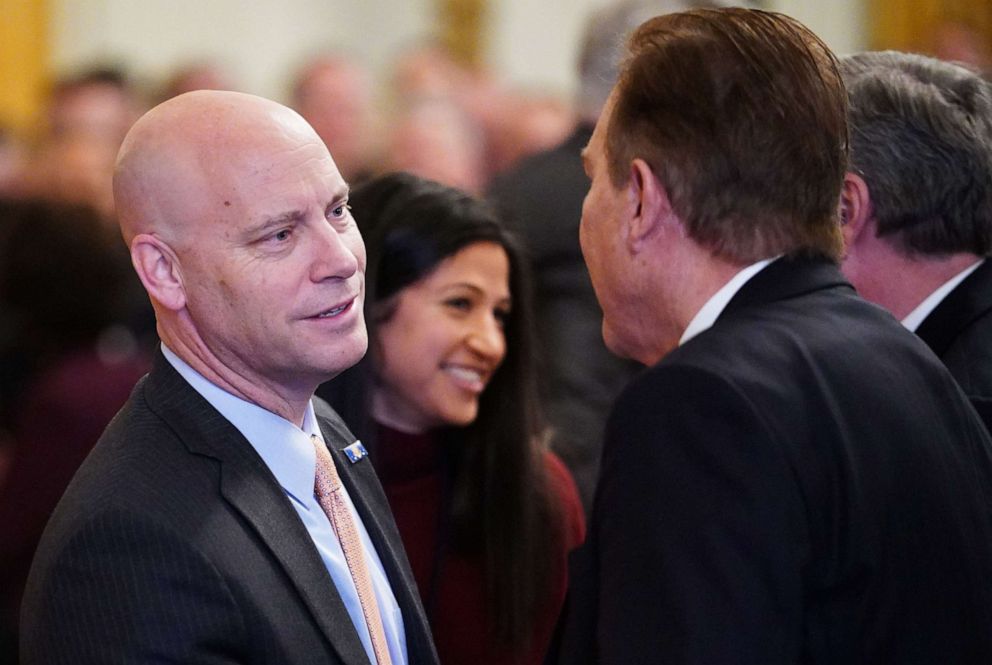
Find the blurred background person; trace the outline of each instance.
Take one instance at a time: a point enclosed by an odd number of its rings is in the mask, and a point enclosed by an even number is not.
[[[0,124],[0,198],[12,198],[18,194],[22,185],[23,173],[26,165],[27,153],[25,143],[17,134]]]
[[[486,147],[484,134],[474,119],[450,98],[426,98],[415,102],[393,118],[382,162],[384,171],[404,171],[475,194],[481,192],[486,180],[485,153]]]
[[[368,248],[366,312],[371,348],[364,361],[317,391],[332,404],[370,451],[398,525],[431,625],[442,664],[541,663],[566,590],[566,554],[584,538],[584,522],[577,492],[565,466],[545,448],[534,384],[526,265],[490,207],[457,190],[407,174],[391,174],[353,190],[350,202]]]
[[[463,64],[441,45],[428,42],[400,52],[396,58],[391,79],[391,105],[394,117],[393,144],[398,143],[395,137],[416,109],[435,103],[457,109],[462,118],[458,124],[472,126],[479,157],[470,182],[468,177],[460,184],[439,166],[438,175],[422,172],[423,165],[445,160],[439,156],[418,158],[415,170],[389,162],[390,148],[386,153],[386,170],[406,170],[474,192],[482,191],[494,176],[508,169],[523,157],[554,146],[567,136],[574,122],[571,110],[558,96],[546,90],[536,91],[506,84],[493,70],[483,66]],[[437,129],[435,135],[449,137],[456,132]],[[421,136],[432,130],[419,130],[417,134]]]
[[[53,86],[48,101],[45,126],[27,165],[21,191],[26,196],[88,206],[100,213],[110,229],[115,227],[111,181],[116,153],[125,134],[136,119],[143,105],[124,72],[119,69],[107,67],[93,67],[57,80]]]
[[[228,90],[237,91],[238,89],[228,72],[219,63],[208,60],[203,60],[183,65],[175,69],[162,85],[158,98],[161,101],[189,92],[197,90]]]
[[[117,234],[110,231],[92,208],[39,200],[22,202],[0,201],[0,229],[4,229],[0,246],[0,309],[6,331],[0,338],[0,429],[8,439],[9,467],[0,480],[0,653],[0,662],[15,662],[17,616],[23,587],[34,551],[47,520],[71,478],[148,365],[121,324],[131,272],[130,263]]]
[[[521,90],[511,90],[500,105],[498,139],[490,148],[491,163],[490,170],[493,175],[509,170],[522,159],[530,155],[552,149],[562,143],[573,131],[575,120],[571,107],[560,98],[552,94]]]
[[[86,206],[99,213],[106,226],[112,227],[115,218],[111,182],[117,148],[114,143],[101,136],[82,133],[49,137],[33,152],[25,172],[21,192],[31,198],[41,198],[62,203]]]
[[[992,86],[968,68],[926,57],[889,51],[862,53],[842,59],[841,69],[848,92],[851,129],[850,172],[846,175],[842,210],[846,257],[842,268],[861,296],[886,308],[909,329],[917,333],[946,364],[988,427],[992,430],[992,265],[987,258],[992,251]]]
[[[468,69],[461,63],[441,44],[429,40],[400,50],[396,55],[390,82],[396,104],[401,106],[426,98],[449,97],[464,93],[471,85],[472,76]]]
[[[47,111],[48,131],[52,137],[63,137],[82,134],[102,138],[118,146],[125,135],[142,110],[142,105],[125,72],[120,68],[104,66],[95,66],[57,80],[52,89]]]
[[[353,185],[368,177],[371,169],[372,135],[375,126],[373,102],[373,81],[368,71],[358,63],[341,55],[321,55],[306,63],[297,74],[292,89],[291,105],[311,124],[331,151],[343,177]]]
[[[960,63],[974,69],[979,73],[987,77],[992,71],[992,50],[988,41],[972,26],[959,20],[948,19],[940,22],[933,31],[930,52],[938,59]]]
[[[575,104],[578,122],[571,134],[555,147],[524,160],[518,167],[496,179],[488,193],[528,248],[535,278],[537,325],[542,361],[541,392],[553,431],[552,446],[572,471],[588,513],[598,472],[604,425],[611,404],[640,367],[635,362],[617,358],[605,348],[601,333],[602,316],[579,247],[578,230],[583,198],[588,188],[588,179],[583,170],[579,152],[586,146],[617,77],[624,40],[638,25],[652,16],[696,7],[717,6],[718,2],[683,0],[629,0],[607,6],[588,17],[577,65],[579,84]]]

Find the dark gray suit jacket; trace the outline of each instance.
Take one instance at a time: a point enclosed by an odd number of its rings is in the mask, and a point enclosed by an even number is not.
[[[33,564],[22,607],[21,652],[24,664],[93,663],[331,663],[367,665],[368,659],[349,616],[310,537],[280,485],[246,439],[204,399],[158,353],[151,373],[139,382],[127,404],[115,418],[73,480],[46,529]],[[340,451],[355,440],[335,413],[323,402],[315,401],[318,422],[343,481],[378,552],[403,615],[410,664],[435,664],[437,660],[427,623],[391,512],[368,458],[350,465]]]
[[[992,659],[992,442],[952,377],[927,348],[887,313],[857,297],[835,266],[826,261],[782,258],[757,274],[735,295],[714,324],[636,379],[619,399],[608,423],[602,470],[586,545],[574,555],[562,663],[752,665],[986,664]]]
[[[992,432],[992,259],[983,264],[957,286],[930,314],[921,324],[916,332],[945,364],[962,388],[988,428]]]

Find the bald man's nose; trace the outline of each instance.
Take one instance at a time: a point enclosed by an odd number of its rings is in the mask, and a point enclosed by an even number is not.
[[[356,252],[356,245],[361,245],[361,240],[349,233],[343,233],[329,225],[322,225],[316,235],[316,241],[313,250],[313,281],[319,281],[330,278],[346,279],[351,277],[359,270],[359,262]]]

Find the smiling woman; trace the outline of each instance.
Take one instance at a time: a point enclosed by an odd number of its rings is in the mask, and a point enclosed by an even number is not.
[[[317,394],[328,399],[368,447],[389,500],[430,620],[441,662],[451,664],[540,663],[564,597],[567,552],[585,536],[582,512],[575,486],[561,462],[541,445],[544,430],[537,409],[530,326],[529,285],[517,247],[488,206],[457,190],[405,174],[393,174],[373,181],[352,192],[351,205],[368,247],[366,316],[370,329],[370,354],[363,363],[321,387]]]

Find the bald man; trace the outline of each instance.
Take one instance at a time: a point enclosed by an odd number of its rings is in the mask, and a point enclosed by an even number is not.
[[[299,114],[268,100],[233,92],[201,91],[175,97],[147,113],[128,133],[118,157],[114,182],[116,206],[134,266],[153,304],[162,346],[151,373],[141,381],[76,476],[47,527],[33,565],[22,609],[21,646],[23,663],[181,662],[186,663],[437,663],[427,624],[388,505],[368,459],[334,411],[312,397],[315,387],[360,360],[368,347],[363,315],[365,251],[347,205],[348,189],[323,142]],[[368,597],[360,598],[335,530],[314,494],[318,446],[326,446],[344,486],[344,503],[357,529],[380,617],[367,615]]]

